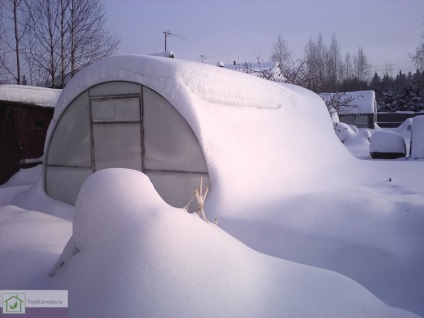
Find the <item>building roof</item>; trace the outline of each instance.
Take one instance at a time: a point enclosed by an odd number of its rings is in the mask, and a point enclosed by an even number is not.
[[[50,107],[54,108],[62,90],[58,89],[53,89],[41,87],[28,86],[22,85],[0,85],[0,101],[18,102],[33,105],[45,107]]]
[[[353,107],[343,107],[339,109],[339,113],[343,115],[350,114],[371,114],[375,113],[375,92],[372,90],[368,90],[364,91],[347,92],[339,93],[323,93],[319,95],[323,98],[326,102],[328,97],[337,94],[343,94],[342,98],[353,99],[350,103]]]

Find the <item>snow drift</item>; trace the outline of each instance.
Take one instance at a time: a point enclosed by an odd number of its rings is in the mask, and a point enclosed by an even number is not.
[[[55,269],[56,275],[49,279],[47,274],[54,264],[35,271],[22,265],[38,279],[45,272],[44,288],[65,288],[70,290],[71,315],[79,317],[107,314],[124,315],[178,316],[196,314],[200,316],[282,316],[345,316],[409,316],[403,311],[390,308],[375,298],[366,288],[387,304],[423,314],[424,277],[423,230],[424,194],[422,160],[372,162],[355,160],[335,135],[326,107],[317,95],[296,86],[272,83],[243,74],[216,67],[155,57],[126,56],[107,59],[82,72],[70,82],[59,100],[53,123],[57,121],[68,103],[89,85],[106,81],[127,80],[146,85],[159,92],[179,111],[192,128],[204,152],[210,176],[211,186],[205,208],[208,219],[218,218],[220,228],[203,222],[195,216],[165,204],[142,173],[123,170],[101,171],[89,178],[79,195],[72,237]],[[54,214],[62,214],[62,207],[39,197],[43,195],[40,183],[10,199],[9,203]],[[5,208],[9,218],[0,220],[4,226],[17,220],[15,231],[33,214],[21,214],[22,218]],[[357,134],[358,138],[349,138],[345,143],[368,145],[368,135]],[[288,262],[287,260],[329,269],[355,279],[356,283],[339,274]],[[3,254],[14,249],[14,243],[4,240]],[[12,264],[1,267],[16,276],[20,272]],[[48,237],[53,242],[65,243],[50,233]],[[123,302],[122,307],[111,308],[117,299]],[[52,255],[60,256],[56,249],[51,248]],[[50,250],[46,238],[43,248]],[[36,218],[28,220],[34,225]],[[34,234],[35,241],[41,236]]]
[[[388,307],[357,283],[341,275],[324,270],[296,264],[264,255],[250,249],[214,225],[204,222],[196,216],[168,205],[159,197],[149,179],[140,172],[123,169],[108,169],[93,174],[84,184],[77,201],[72,236],[66,248],[74,250],[62,259],[64,263],[53,278],[52,287],[69,289],[70,299],[70,312],[72,317],[171,317],[392,317],[414,317],[411,313]]]

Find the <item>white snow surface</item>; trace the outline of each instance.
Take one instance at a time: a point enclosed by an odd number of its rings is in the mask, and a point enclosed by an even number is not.
[[[412,119],[411,139],[411,157],[414,159],[424,159],[424,116],[417,116]]]
[[[31,86],[19,85],[13,85],[5,84],[0,86],[0,101],[22,102],[23,103],[52,108],[55,107],[57,101],[61,93],[62,89],[52,89],[48,88]]]
[[[18,182],[0,188],[0,205],[5,204],[0,211],[0,233],[10,228],[0,242],[0,289],[69,289],[70,317],[170,317],[224,317],[412,317],[414,313],[424,316],[424,253],[422,246],[424,239],[424,160],[359,160],[353,157],[337,137],[323,101],[316,95],[302,88],[286,84],[277,84],[222,68],[158,57],[125,56],[107,59],[89,67],[71,80],[58,101],[50,131],[68,103],[94,83],[117,80],[128,80],[143,84],[157,91],[176,107],[192,127],[203,149],[207,161],[211,184],[205,208],[209,220],[219,219],[218,227],[182,210],[171,207],[162,201],[144,174],[123,169],[103,170],[91,176],[81,190],[75,208],[50,199],[43,193],[41,180],[29,188],[4,194]],[[52,278],[47,275],[61,255],[58,246],[65,247],[73,216],[72,235],[60,260],[66,263]],[[368,134],[361,133],[345,140],[360,148],[369,147]],[[34,266],[27,260],[42,253],[50,255]],[[2,256],[16,252],[18,258],[9,262]],[[7,239],[8,233],[22,233],[11,240]],[[25,270],[25,279],[14,281]],[[30,226],[41,231],[25,231]],[[56,235],[54,228],[63,229]],[[13,266],[20,259],[20,266]]]
[[[393,131],[376,131],[372,136],[370,144],[370,152],[391,153],[406,153],[406,144],[404,138],[399,134]]]
[[[67,286],[71,295],[69,306],[73,317],[135,317],[134,313],[140,317],[282,317],[413,317],[414,315],[385,305],[362,286],[342,275],[320,269],[297,264],[258,253],[235,239],[218,227],[204,222],[194,214],[189,214],[184,210],[171,207],[160,198],[147,176],[137,171],[122,169],[108,169],[92,175],[83,186],[76,204],[72,238],[69,244],[78,252],[65,260],[65,264],[55,276],[51,287],[61,288]],[[93,306],[93,299],[110,299],[115,295],[119,295],[119,306],[113,301],[103,301],[101,306]],[[132,189],[136,189],[146,195],[141,196]]]

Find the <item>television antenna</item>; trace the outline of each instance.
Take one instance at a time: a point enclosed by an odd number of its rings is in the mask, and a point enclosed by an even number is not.
[[[176,37],[181,39],[188,40],[188,39],[181,35],[176,34],[172,33],[168,30],[169,31],[163,31],[165,38],[165,51],[167,51],[167,37],[170,36]]]
[[[206,56],[201,54],[200,56],[202,64],[204,61],[205,60],[209,57],[214,57],[212,56]]]
[[[256,58],[258,62],[259,65],[260,63],[261,56],[261,52],[260,50],[259,55],[255,53],[256,52],[252,50],[252,51]]]

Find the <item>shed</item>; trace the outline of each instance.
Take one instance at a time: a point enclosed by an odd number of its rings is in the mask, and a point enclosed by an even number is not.
[[[22,167],[26,167],[41,163],[42,159],[46,132],[53,114],[55,104],[60,94],[61,90],[57,90],[45,88],[16,85],[0,85],[0,177],[0,184],[5,182]]]
[[[361,91],[337,93],[323,93],[319,95],[326,101],[329,99],[334,99],[331,97],[337,94],[336,103],[341,101],[341,106],[337,105],[330,105],[337,109],[338,116],[340,121],[349,124],[357,126],[359,128],[369,128],[374,129],[377,121],[377,107],[375,93],[373,90],[367,90],[365,91]]]
[[[204,187],[209,186],[209,197],[219,195],[222,204],[227,200],[232,200],[231,193],[254,193],[257,184],[294,177],[297,181],[307,177],[309,168],[301,163],[312,155],[309,143],[320,144],[327,154],[321,156],[323,166],[328,162],[325,158],[338,151],[339,142],[334,133],[323,102],[316,94],[299,87],[284,85],[211,65],[153,56],[128,55],[111,57],[92,64],[81,71],[66,85],[58,101],[46,138],[43,186],[49,197],[74,205],[83,182],[93,173],[104,168],[128,168],[141,171],[147,175],[158,192],[167,203],[176,207],[184,207],[193,196],[193,192],[202,177]],[[303,119],[308,113],[310,117],[302,120],[315,134],[296,138],[296,143],[292,144],[292,135],[286,132],[297,129],[297,121],[292,119],[296,113]],[[280,167],[285,161],[292,167],[289,171]],[[269,156],[276,148],[281,156]],[[267,130],[259,129],[266,124]],[[325,142],[326,137],[334,142]],[[230,173],[223,173],[230,168]]]

